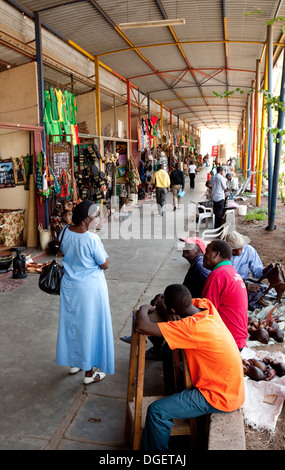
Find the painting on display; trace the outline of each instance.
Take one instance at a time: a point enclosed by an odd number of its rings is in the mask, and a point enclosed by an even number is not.
[[[8,159],[6,160],[0,160],[0,188],[14,187],[15,186],[15,182],[13,165],[13,161],[12,159]]]
[[[21,157],[13,158],[14,179],[16,185],[22,185],[26,184],[26,176],[24,164],[24,160],[23,156]]]

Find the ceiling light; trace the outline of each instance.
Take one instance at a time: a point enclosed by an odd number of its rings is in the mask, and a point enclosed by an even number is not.
[[[156,27],[169,26],[173,26],[184,25],[185,23],[185,19],[166,19],[166,20],[139,22],[120,23],[119,25],[120,29],[128,29],[143,28]]]

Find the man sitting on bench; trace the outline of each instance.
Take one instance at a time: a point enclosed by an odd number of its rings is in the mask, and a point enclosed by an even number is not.
[[[189,367],[193,388],[186,390],[155,401],[148,407],[143,439],[144,443],[144,450],[167,450],[173,419],[188,419],[211,413],[228,412],[236,410],[243,404],[245,397],[243,371],[241,356],[232,335],[221,319],[217,311],[210,301],[206,299],[193,299],[187,287],[180,284],[175,284],[167,287],[164,293],[164,300],[167,310],[166,315],[167,321],[159,323],[152,323],[148,315],[154,308],[149,305],[142,305],[136,317],[136,328],[139,333],[153,336],[164,337],[171,349],[184,349]]]

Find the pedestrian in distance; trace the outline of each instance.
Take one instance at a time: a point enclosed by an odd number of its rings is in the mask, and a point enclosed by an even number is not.
[[[159,215],[163,216],[164,215],[166,203],[167,193],[170,187],[170,179],[168,173],[163,169],[165,165],[161,164],[159,166],[159,170],[154,173],[152,182],[153,188],[156,192],[156,200],[158,208]]]
[[[225,203],[225,192],[227,189],[226,179],[224,177],[224,171],[222,166],[217,166],[217,173],[212,178],[212,187],[213,207],[213,211],[215,215],[215,228],[219,228],[222,224],[222,220]]]
[[[190,184],[190,188],[193,189],[195,188],[195,180],[196,172],[197,168],[194,162],[192,161],[191,160],[189,167],[189,172]]]
[[[179,163],[175,163],[175,169],[171,172],[170,177],[170,181],[171,183],[170,187],[172,191],[173,197],[173,210],[180,209],[181,199],[183,199],[179,195],[179,191],[184,191],[185,181],[184,173],[179,168]]]

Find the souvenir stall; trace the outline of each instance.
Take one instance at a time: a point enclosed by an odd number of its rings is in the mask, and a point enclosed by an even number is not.
[[[8,158],[4,158],[0,159],[0,185],[1,199],[4,203],[0,209],[0,252],[4,254],[13,248],[25,245],[28,247],[33,246],[37,246],[38,242],[37,235],[37,231],[33,229],[37,222],[35,194],[34,159],[39,141],[39,135],[41,135],[42,128],[38,126],[28,126],[20,124],[15,124],[0,122],[1,136],[1,149],[4,154],[9,152],[12,156]],[[1,254],[0,265],[0,272],[3,268],[2,261],[6,270],[7,266]],[[19,149],[31,152],[21,156]],[[14,133],[13,140],[14,146],[11,145],[11,133]],[[13,256],[9,253],[9,260],[11,266]]]
[[[128,168],[126,176],[126,181],[128,185],[128,199],[130,202],[137,203],[138,199],[138,192],[139,186],[141,183],[139,172],[135,164],[132,156],[130,156]]]
[[[80,194],[75,179],[75,167],[78,168],[79,162],[79,146],[80,142],[78,133],[77,116],[77,103],[74,95],[67,90],[63,91],[52,87],[44,91],[44,121],[47,143],[47,156],[43,151],[39,153],[38,160],[36,166],[36,184],[38,197],[40,204],[45,206],[46,210],[46,217],[47,231],[51,242],[57,239],[60,232],[64,225],[71,222],[73,207],[80,201]],[[39,223],[40,240],[43,233],[43,226]]]
[[[155,171],[157,171],[160,160],[162,150],[160,142],[162,138],[160,130],[157,124],[158,118],[151,115],[150,119],[146,118],[142,118],[137,124],[137,129],[138,149],[141,153],[141,161],[138,170],[141,183],[138,189],[138,199],[144,199],[147,195],[151,193],[151,182]],[[161,162],[165,165],[167,172],[168,165],[165,151],[162,156],[163,157]],[[168,146],[166,142],[170,139],[170,135],[164,135],[164,145]]]
[[[116,153],[118,158],[116,172],[116,195],[119,199],[120,206],[127,202],[127,198],[128,194],[127,189],[127,179],[126,179],[128,167],[127,147],[127,143],[121,143],[117,142],[116,145]]]

